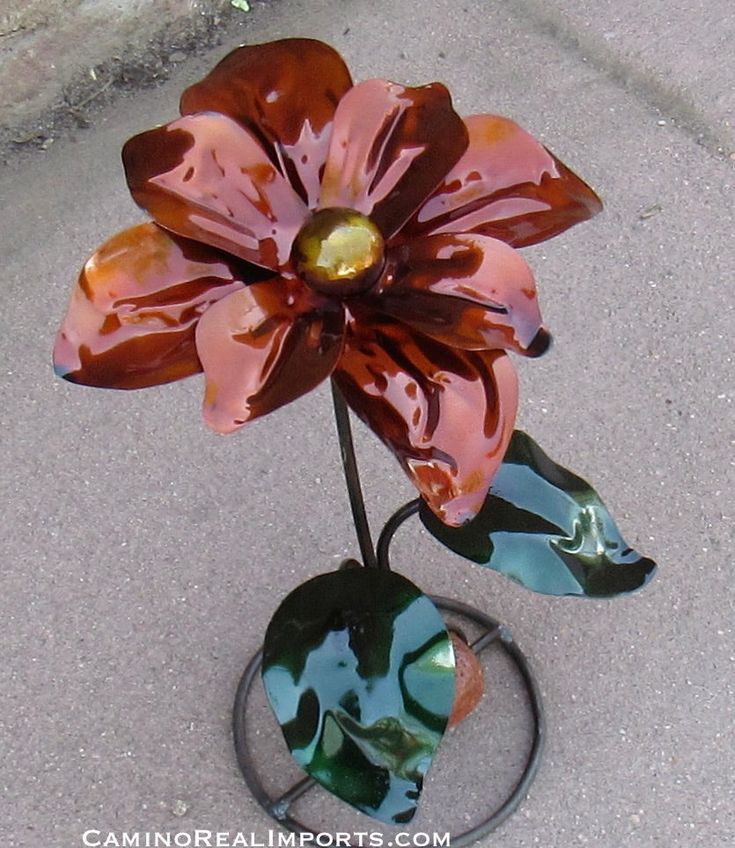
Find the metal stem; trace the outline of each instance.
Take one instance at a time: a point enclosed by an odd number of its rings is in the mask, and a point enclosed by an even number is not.
[[[387,521],[378,539],[377,548],[377,555],[378,567],[386,570],[390,570],[389,550],[393,537],[398,529],[406,520],[419,511],[420,505],[420,500],[418,498],[409,502],[395,512]]]
[[[341,456],[354,524],[364,566],[372,568],[378,568],[375,550],[369,527],[356,460],[348,407],[336,383],[332,380],[332,393],[337,430],[339,438]]]
[[[315,779],[309,777],[305,777],[293,786],[270,805],[268,809],[269,813],[275,818],[279,820],[284,820],[291,805],[317,784]]]

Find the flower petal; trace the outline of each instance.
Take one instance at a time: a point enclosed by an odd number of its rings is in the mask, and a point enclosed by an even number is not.
[[[123,159],[129,188],[136,202],[150,213],[160,225],[180,235],[211,245],[248,261],[272,269],[280,268],[288,261],[293,240],[305,218],[307,210],[303,202],[277,170],[259,144],[246,129],[227,116],[210,113],[187,116],[131,138],[124,146]]]
[[[305,394],[330,375],[340,355],[344,333],[344,311],[339,303],[325,300],[315,301],[299,282],[276,279],[251,285],[222,300],[205,315],[197,329],[197,347],[206,377],[204,416],[208,425],[220,433],[232,432],[248,421],[265,414]]]
[[[323,208],[332,206],[353,208],[372,217],[387,239],[396,233],[404,223],[439,184],[449,169],[457,162],[467,146],[467,134],[463,121],[453,110],[449,93],[443,85],[436,83],[417,88],[409,88],[382,80],[368,80],[357,85],[346,94],[337,108],[319,205]]]
[[[377,309],[446,344],[467,349],[511,349],[526,355],[539,355],[547,349],[551,337],[542,326],[532,271],[518,252],[504,243],[488,237],[471,234],[442,234],[417,239],[394,250],[392,256],[393,268],[376,299]]]
[[[594,191],[530,135],[511,120],[493,115],[475,115],[465,120],[469,134],[469,146],[461,159],[446,176],[442,184],[406,226],[403,235],[455,232],[476,232],[502,240],[515,247],[522,247],[545,240],[598,213],[603,207]]]
[[[313,39],[293,38],[257,45],[243,46],[230,53],[200,82],[187,89],[181,99],[181,114],[209,111],[222,113],[238,121],[258,138],[269,156],[311,208],[318,201],[320,172],[326,158],[330,132],[336,105],[352,84],[349,72],[339,54],[329,46]]]
[[[352,322],[334,379],[353,410],[389,447],[434,513],[446,524],[457,526],[471,519],[482,506],[491,481],[502,460],[512,433],[517,407],[517,380],[508,356],[500,351],[466,351],[449,348],[419,334],[414,334],[398,322],[372,322],[361,325]]]
[[[59,375],[73,382],[106,388],[133,389],[170,382],[201,371],[194,340],[195,327],[201,315],[212,303],[242,287],[245,282],[262,277],[262,270],[245,265],[210,248],[170,235],[151,222],[122,231],[105,243],[87,262],[73,291],[69,308],[57,337],[54,352],[54,365]]]

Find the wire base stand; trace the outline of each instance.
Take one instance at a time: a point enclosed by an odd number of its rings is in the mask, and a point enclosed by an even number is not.
[[[545,736],[545,722],[540,689],[527,660],[506,626],[483,612],[456,600],[435,596],[431,599],[442,613],[456,616],[480,629],[480,634],[469,646],[478,655],[495,648],[502,650],[517,670],[526,692],[528,707],[532,720],[532,740],[525,765],[512,790],[498,807],[483,815],[480,821],[461,833],[451,834],[451,848],[470,845],[499,827],[518,807],[527,794],[539,768]],[[318,784],[307,775],[283,793],[273,796],[266,790],[253,753],[248,722],[249,701],[256,681],[261,675],[262,648],[250,660],[237,687],[233,715],[233,733],[237,761],[249,790],[258,803],[272,819],[291,832],[316,835],[320,833],[290,814],[291,806]],[[379,537],[377,547],[373,546],[360,484],[347,406],[337,387],[333,383],[333,397],[343,465],[362,561],[346,560],[342,567],[360,567],[390,569],[389,552],[390,544],[398,528],[419,510],[419,500],[410,501],[389,519]]]

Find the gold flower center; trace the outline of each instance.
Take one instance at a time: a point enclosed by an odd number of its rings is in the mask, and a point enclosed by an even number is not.
[[[365,292],[376,283],[383,268],[384,260],[384,240],[376,225],[366,216],[352,209],[335,207],[318,210],[303,226],[294,241],[291,256],[295,271],[310,287],[322,293],[339,296],[348,296]]]

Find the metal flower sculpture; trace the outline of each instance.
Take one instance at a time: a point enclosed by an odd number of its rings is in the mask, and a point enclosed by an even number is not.
[[[181,118],[128,140],[122,154],[131,195],[154,219],[116,234],[87,261],[53,351],[57,373],[73,382],[118,389],[143,388],[205,372],[204,418],[213,429],[224,434],[299,397],[331,376],[344,466],[364,566],[317,576],[293,590],[271,619],[262,654],[251,660],[238,693],[235,716],[236,749],[247,783],[272,816],[296,830],[304,828],[284,813],[305,782],[268,805],[244,758],[244,702],[255,662],[291,754],[312,778],[362,811],[389,823],[406,823],[413,817],[425,774],[447,725],[466,717],[482,697],[482,670],[476,654],[498,637],[529,682],[530,673],[504,627],[459,603],[441,598],[437,606],[490,627],[472,646],[448,629],[434,602],[409,580],[390,571],[386,546],[399,523],[417,511],[431,535],[455,552],[545,594],[609,597],[644,586],[656,566],[627,546],[598,495],[585,481],[557,465],[525,434],[514,430],[518,387],[508,351],[535,357],[547,350],[551,338],[541,321],[533,275],[516,249],[542,241],[597,213],[602,206],[594,191],[514,122],[494,115],[457,116],[446,89],[439,83],[413,88],[377,79],[353,85],[341,56],[318,40],[293,39],[236,49],[181,97]],[[395,455],[422,497],[395,513],[373,547],[359,484],[345,402],[379,436]],[[542,739],[538,694],[528,682],[538,736],[513,804],[533,777]],[[472,836],[476,837],[507,816],[508,804]]]
[[[131,195],[156,221],[123,231],[102,246],[83,269],[54,351],[57,372],[72,382],[128,390],[172,381],[205,371],[204,418],[213,429],[226,433],[306,393],[332,374],[351,407],[389,447],[436,516],[447,525],[459,526],[478,513],[512,436],[518,387],[507,349],[533,357],[545,351],[551,338],[542,326],[533,275],[516,248],[542,241],[595,214],[602,206],[593,191],[513,121],[489,114],[460,119],[441,83],[411,88],[376,79],[353,85],[345,63],[332,48],[316,40],[292,39],[235,50],[181,97],[182,118],[130,139],[122,154]]]

